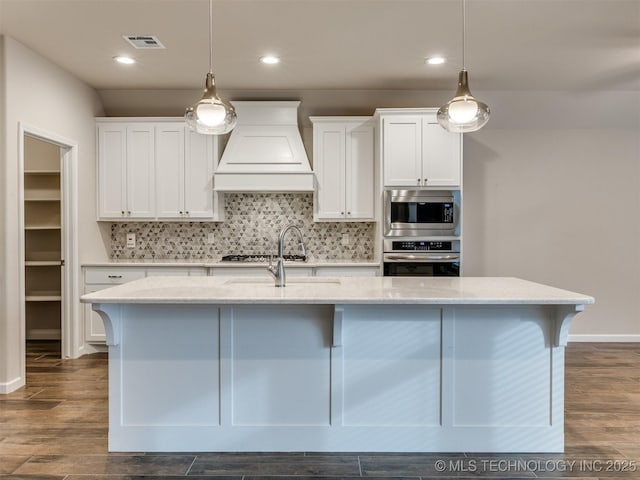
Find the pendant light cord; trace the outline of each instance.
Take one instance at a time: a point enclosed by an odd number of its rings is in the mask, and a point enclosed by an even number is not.
[[[462,0],[462,55],[462,70],[465,70],[465,37],[466,23],[465,6],[466,0]]]
[[[212,36],[213,22],[213,0],[209,0],[209,68],[209,73],[213,73],[212,69],[213,61],[213,40]]]

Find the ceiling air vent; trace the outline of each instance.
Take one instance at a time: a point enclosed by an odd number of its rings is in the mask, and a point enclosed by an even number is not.
[[[134,48],[139,49],[165,49],[164,45],[160,42],[158,38],[152,35],[124,35],[123,38],[129,42]]]

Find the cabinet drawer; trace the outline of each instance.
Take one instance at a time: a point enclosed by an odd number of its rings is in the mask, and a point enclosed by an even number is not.
[[[85,270],[85,284],[120,284],[135,280],[140,279],[145,277],[145,270],[142,268],[94,268]]]
[[[206,276],[206,270],[204,267],[200,268],[192,267],[151,267],[147,269],[147,276]]]
[[[315,271],[315,275],[319,277],[344,277],[367,276],[376,276],[379,268],[378,267],[364,266],[359,267],[316,267]]]
[[[266,268],[267,267],[211,267],[209,271],[209,275],[214,276],[246,276],[271,278]],[[299,267],[287,268],[285,264],[286,276],[289,277],[295,277],[299,276],[306,277],[312,276],[313,272],[312,268],[308,267]]]

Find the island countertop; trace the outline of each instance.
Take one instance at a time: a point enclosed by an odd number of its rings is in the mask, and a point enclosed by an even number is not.
[[[484,304],[503,305],[525,304],[568,305],[582,305],[594,303],[594,297],[512,277],[341,277],[337,278],[317,277],[294,277],[287,279],[287,287],[275,287],[272,279],[241,277],[148,277],[81,296],[82,303],[115,304],[300,304],[424,304],[479,305]]]

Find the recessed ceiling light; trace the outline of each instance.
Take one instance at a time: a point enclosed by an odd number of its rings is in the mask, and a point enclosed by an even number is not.
[[[446,58],[439,56],[433,56],[435,57],[431,57],[427,58],[425,62],[430,65],[438,65],[442,64],[446,62]]]
[[[261,56],[260,61],[264,64],[272,65],[274,64],[278,64],[280,61],[279,57],[278,57],[271,55],[267,55],[262,57]]]
[[[119,63],[124,64],[130,65],[136,63],[136,62],[133,58],[125,56],[115,56],[117,57],[113,57],[115,61]]]

